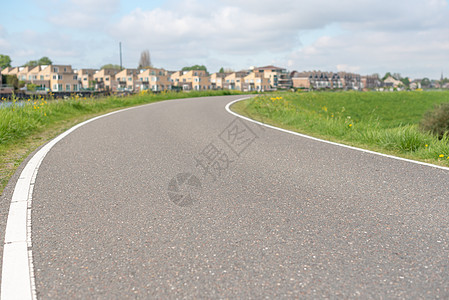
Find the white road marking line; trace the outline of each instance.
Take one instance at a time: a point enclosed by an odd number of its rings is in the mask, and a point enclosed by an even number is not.
[[[65,137],[77,129],[95,120],[128,110],[139,108],[146,105],[156,104],[161,102],[155,102],[147,104],[128,108],[116,111],[90,119],[77,125],[66,131],[45,145],[30,159],[20,175],[15,187],[11,201],[5,232],[5,239],[3,255],[3,262],[1,282],[1,293],[0,297],[2,300],[17,299],[25,300],[36,299],[34,272],[31,247],[31,211],[32,193],[38,170],[41,163],[51,148]]]
[[[226,110],[231,114],[253,123],[273,129],[287,133],[313,140],[350,149],[367,153],[381,156],[411,163],[430,167],[444,170],[449,171],[449,168],[432,164],[399,157],[394,156],[373,151],[355,147],[333,142],[313,137],[277,127],[260,122],[238,114],[230,110],[230,106],[234,103],[245,100],[250,98],[248,97],[246,98],[238,99],[231,102],[226,105]]]

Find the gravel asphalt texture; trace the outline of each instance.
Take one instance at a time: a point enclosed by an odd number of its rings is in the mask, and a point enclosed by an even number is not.
[[[40,167],[33,193],[32,222],[33,255],[37,297],[43,299],[204,298],[243,298],[247,299],[274,298],[449,298],[449,171],[375,155],[324,143],[262,127],[237,118],[224,110],[225,105],[239,96],[174,100],[156,103],[125,111],[92,122],[78,129],[54,146]]]

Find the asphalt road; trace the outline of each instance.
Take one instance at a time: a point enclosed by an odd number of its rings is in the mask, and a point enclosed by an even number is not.
[[[224,106],[237,96],[167,101],[129,110],[94,121],[76,130],[52,148],[40,167],[33,193],[32,216],[32,245],[36,291],[39,299],[59,298],[106,299],[139,298],[317,298],[449,298],[449,171],[375,155],[324,143],[263,127],[239,119],[225,111]]]

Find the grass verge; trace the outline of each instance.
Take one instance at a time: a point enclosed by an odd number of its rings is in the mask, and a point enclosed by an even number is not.
[[[285,93],[261,96],[237,103],[231,108],[236,112],[251,118],[268,124],[328,140],[375,151],[443,166],[449,166],[449,138],[447,134],[441,139],[429,133],[422,132],[418,128],[418,124],[424,114],[436,104],[449,102],[449,92],[402,92],[388,93],[368,92],[364,93],[354,92],[346,92],[334,93],[330,92],[312,93]]]
[[[238,94],[230,91],[206,91],[204,92],[174,93],[166,92],[158,94],[146,93],[125,97],[89,98],[81,98],[76,96],[65,100],[45,100],[41,98],[30,99],[21,103],[14,103],[7,107],[0,108],[0,196],[11,177],[26,157],[40,146],[75,125],[96,116],[124,108],[161,101],[175,99]]]

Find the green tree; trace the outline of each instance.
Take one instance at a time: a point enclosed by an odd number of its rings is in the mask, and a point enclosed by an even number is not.
[[[52,65],[53,62],[47,57],[43,57],[38,60],[33,60],[29,61],[22,66],[24,66],[33,67],[45,65]]]
[[[430,87],[431,82],[429,78],[425,78],[423,79],[422,79],[421,83],[422,87]]]
[[[54,63],[47,57],[45,56],[41,58],[38,61],[38,65],[51,65]]]
[[[3,78],[4,81],[7,85],[15,87],[14,88],[14,90],[17,90],[25,86],[25,82],[23,81],[19,81],[17,77],[18,76],[12,75],[4,75]]]
[[[120,65],[111,64],[107,64],[103,66],[99,69],[110,69],[121,70],[121,69]]]
[[[26,67],[34,67],[38,65],[38,62],[36,60],[33,60],[29,61],[22,66]]]
[[[11,67],[11,60],[9,56],[8,55],[4,55],[0,54],[0,68],[4,68]]]
[[[382,81],[383,81],[389,77],[392,76],[390,72],[387,72],[382,79]]]
[[[410,79],[408,77],[404,77],[406,78],[402,78],[400,81],[405,85],[403,86],[409,87],[410,83]]]
[[[182,71],[199,70],[203,70],[207,72],[207,70],[206,66],[202,65],[193,65],[195,66],[187,67],[182,68]]]
[[[222,66],[219,71],[219,73],[224,73],[224,68]]]

